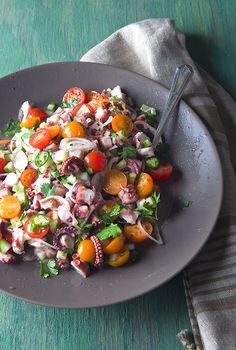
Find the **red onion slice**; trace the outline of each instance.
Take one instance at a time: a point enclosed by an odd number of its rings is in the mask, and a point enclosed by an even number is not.
[[[163,241],[161,237],[159,231],[158,234],[158,239],[156,239],[147,232],[143,227],[141,223],[141,222],[140,218],[137,222],[139,228],[141,232],[147,236],[148,238],[154,242],[159,245],[163,245]]]

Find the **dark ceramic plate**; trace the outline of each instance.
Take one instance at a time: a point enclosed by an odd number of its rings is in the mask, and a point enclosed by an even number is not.
[[[75,308],[92,307],[112,304],[133,298],[161,285],[185,267],[197,253],[206,241],[210,234],[216,221],[220,209],[222,194],[222,175],[220,162],[216,148],[207,130],[198,117],[185,103],[181,102],[178,117],[175,121],[171,121],[165,135],[167,142],[171,144],[172,156],[178,175],[169,185],[165,185],[162,203],[162,228],[165,245],[148,244],[139,262],[132,265],[116,269],[108,268],[93,274],[85,280],[73,270],[61,274],[57,277],[44,279],[39,276],[39,268],[37,263],[22,263],[15,265],[8,265],[0,264],[0,289],[4,292],[34,303],[58,307]],[[158,110],[162,110],[168,91],[163,87],[151,80],[137,74],[110,66],[90,63],[67,62],[50,64],[35,67],[21,71],[0,79],[1,122],[0,127],[4,126],[9,119],[17,115],[18,109],[23,101],[29,100],[39,105],[45,106],[49,101],[61,101],[64,92],[70,87],[79,85],[85,90],[98,90],[119,85],[132,97],[137,106],[144,104],[155,106]],[[187,209],[181,209],[179,205],[180,198],[192,201],[192,205]]]

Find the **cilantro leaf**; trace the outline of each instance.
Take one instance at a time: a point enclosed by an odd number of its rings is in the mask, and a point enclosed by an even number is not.
[[[40,188],[41,192],[45,194],[47,196],[51,196],[55,195],[55,190],[54,186],[52,189],[49,183],[45,183],[43,184],[42,184]]]
[[[125,159],[128,158],[136,158],[137,154],[137,152],[134,146],[129,145],[127,146],[123,146],[122,151],[119,152],[118,155]]]
[[[118,102],[122,100],[123,99],[117,96],[112,96],[112,98],[114,102]]]
[[[158,220],[157,213],[157,205],[160,201],[160,193],[158,193],[155,191],[153,191],[152,195],[146,198],[142,203],[136,210],[140,212],[140,213],[144,218],[148,218]]]
[[[91,229],[93,226],[92,224],[87,224],[79,228],[80,233],[84,232]]]
[[[140,109],[140,110],[145,116],[148,123],[152,125],[156,123],[157,121],[156,115],[156,111],[155,108],[148,106],[144,104],[143,104]]]
[[[120,228],[117,224],[110,224],[110,225],[106,227],[101,231],[97,234],[97,236],[100,240],[104,240],[108,238],[115,238],[121,235],[122,232]]]
[[[115,204],[110,211],[101,216],[100,218],[104,223],[108,224],[112,222],[112,218],[116,217],[120,213],[121,207],[119,204]]]
[[[78,105],[78,101],[74,98],[71,98],[66,101],[62,103],[61,103],[60,107],[63,108],[72,108]]]
[[[12,119],[11,119],[6,126],[4,130],[1,131],[1,135],[2,134],[6,136],[11,137],[15,135],[16,133],[20,131],[20,121]]]
[[[47,278],[53,275],[58,275],[58,268],[55,260],[54,259],[51,259],[47,260],[41,260],[40,263],[40,276]]]

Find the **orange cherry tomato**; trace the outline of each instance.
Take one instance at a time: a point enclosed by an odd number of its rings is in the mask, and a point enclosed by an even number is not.
[[[1,174],[4,170],[5,165],[9,162],[3,158],[0,158],[0,172]]]
[[[141,232],[137,224],[134,225],[126,224],[124,227],[124,235],[132,242],[136,243],[140,243],[144,241],[148,238],[145,234]],[[145,221],[141,223],[145,231],[151,235],[153,230],[151,223]]]
[[[127,179],[126,175],[119,170],[114,168],[106,172],[105,177],[104,187],[103,188],[105,192],[112,195],[116,195],[121,191],[122,187],[126,187],[127,185]]]
[[[118,267],[124,265],[128,260],[130,255],[130,251],[127,249],[123,249],[118,253],[117,253],[109,255],[109,258],[107,262],[108,264],[109,265],[113,267]]]
[[[62,133],[62,137],[65,138],[82,137],[86,137],[86,132],[83,125],[80,123],[76,121],[71,121],[73,122],[70,122],[63,128]]]
[[[81,241],[78,247],[78,254],[81,260],[85,261],[86,262],[93,262],[95,258],[96,253],[94,245],[92,241],[88,239],[84,239],[86,240]]]
[[[92,169],[93,173],[97,173],[103,170],[105,170],[104,169],[106,165],[106,159],[105,155],[101,152],[96,150],[92,150],[94,151],[89,152],[84,159],[85,166]]]
[[[36,107],[34,108],[30,108],[29,112],[27,116],[27,120],[29,118],[39,118],[39,120],[42,120],[47,118],[47,114],[43,109]]]
[[[0,202],[0,217],[4,219],[11,219],[18,216],[20,214],[21,210],[21,203],[19,200],[19,199],[12,195],[7,195],[9,196],[5,196]]]
[[[76,100],[77,100],[78,104],[81,104],[85,102],[85,95],[84,91],[81,88],[75,87],[68,89],[66,93],[64,94],[63,98],[63,102],[65,102],[72,98]]]
[[[117,253],[122,250],[123,246],[124,248],[124,243],[125,239],[124,235],[121,235],[113,239],[104,247],[103,251],[104,253],[109,255],[112,254]]]
[[[40,118],[38,117],[30,117],[24,120],[24,121],[20,123],[20,127],[22,128],[26,128],[30,129],[34,127],[37,123],[40,123]]]
[[[61,129],[59,125],[55,124],[56,125],[47,126],[46,128],[49,130],[50,134],[50,135],[52,139],[59,135],[61,131]]]
[[[149,174],[145,173],[141,173],[136,183],[136,188],[138,195],[140,198],[144,198],[150,195],[153,190],[153,186],[154,186],[152,177]]]
[[[122,114],[118,114],[114,116],[112,120],[112,128],[114,132],[125,131],[128,133],[130,133],[133,129],[133,123],[130,117],[127,116]]]
[[[34,169],[30,168],[26,168],[22,173],[20,177],[20,180],[22,184],[25,188],[29,188],[37,179],[39,175],[38,176],[38,172]]]
[[[50,225],[44,227],[40,227],[36,230],[34,231],[30,231],[29,228],[29,219],[27,219],[24,224],[24,231],[32,238],[44,238],[47,234],[49,231]]]
[[[40,128],[31,136],[29,140],[29,144],[33,147],[41,150],[48,146],[51,140],[51,138],[49,130],[45,128]]]
[[[6,145],[10,143],[12,141],[9,139],[3,139],[5,140],[0,140],[0,145]]]

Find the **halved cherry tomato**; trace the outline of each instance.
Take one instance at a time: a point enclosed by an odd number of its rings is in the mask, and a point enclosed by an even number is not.
[[[93,173],[97,173],[101,171],[105,168],[106,164],[106,159],[105,155],[102,152],[94,150],[90,152],[89,152],[84,159],[85,166],[92,169]]]
[[[84,114],[87,113],[95,114],[95,111],[93,107],[88,103],[81,103],[79,104],[73,108],[72,112],[71,112],[73,117],[75,117],[79,111]],[[81,112],[80,110],[81,108]]]
[[[145,234],[141,232],[137,224],[134,225],[126,224],[124,227],[124,235],[132,242],[136,243],[140,243],[144,241],[148,238]],[[151,223],[145,221],[141,223],[145,231],[151,235],[153,230]]]
[[[148,172],[155,181],[159,182],[168,180],[171,176],[173,172],[173,168],[172,164],[168,163],[166,164],[160,165],[160,167],[156,169],[149,169],[147,170]]]
[[[46,128],[49,130],[51,138],[54,138],[60,134],[61,130],[60,126],[56,124],[55,125],[47,126]]]
[[[108,264],[109,265],[113,267],[118,267],[124,265],[128,260],[130,255],[130,251],[128,249],[124,249],[117,253],[109,255],[109,258],[107,262]]]
[[[36,230],[35,231],[31,231],[29,230],[30,224],[29,219],[27,219],[24,224],[24,231],[32,238],[44,238],[47,234],[49,231],[50,226],[49,225],[45,227],[40,227]]]
[[[71,121],[73,122],[70,122],[63,128],[62,133],[62,137],[65,138],[82,137],[86,137],[86,132],[84,126],[80,123],[76,121]]]
[[[144,198],[151,194],[151,193],[153,190],[153,180],[151,176],[149,174],[145,173],[141,173],[136,183],[136,188],[138,195],[140,198]]]
[[[30,118],[26,118],[23,122],[20,123],[20,127],[22,128],[26,128],[30,129],[34,127],[37,123],[40,123],[40,118],[38,117],[28,117]]]
[[[86,240],[81,241],[78,247],[78,254],[81,260],[82,260],[86,262],[92,262],[94,261],[96,252],[95,249],[94,245],[92,241],[88,239],[84,239]]]
[[[123,246],[124,248],[124,243],[125,239],[124,235],[121,235],[113,239],[103,248],[103,252],[106,254],[110,255],[111,254],[117,253],[122,250]]]
[[[1,174],[4,170],[5,165],[9,162],[3,158],[0,158],[0,172]]]
[[[20,180],[22,184],[25,188],[29,188],[37,179],[39,175],[38,176],[38,172],[34,169],[30,168],[26,168],[22,173],[20,177]]]
[[[29,144],[33,147],[39,149],[43,149],[48,146],[51,140],[51,138],[49,130],[45,128],[40,128],[31,136],[29,140]]]
[[[21,210],[21,203],[17,197],[10,195],[7,196],[5,196],[0,202],[0,217],[4,219],[11,219],[18,216],[20,214]]]
[[[103,188],[105,192],[112,195],[116,195],[121,191],[122,187],[126,187],[127,185],[127,179],[126,175],[119,170],[117,169],[112,169],[108,171],[107,171],[105,175],[105,179],[104,186]]]
[[[99,92],[95,91],[89,91],[91,92],[87,92],[85,95],[85,99],[86,103],[87,103],[93,100],[97,100],[99,101],[101,97],[101,94]]]
[[[85,102],[85,95],[84,91],[81,88],[75,87],[68,89],[66,93],[64,94],[63,98],[63,102],[65,102],[72,98],[76,100],[77,100],[78,104],[81,104]]]
[[[128,133],[129,133],[132,131],[133,127],[133,123],[130,117],[127,116],[122,114],[118,114],[114,116],[112,120],[112,128],[114,132],[125,131]]]
[[[12,141],[10,139],[6,139],[4,140],[0,140],[0,145],[6,145]]]
[[[30,108],[29,112],[27,116],[27,120],[29,118],[40,118],[38,119],[42,120],[47,118],[47,113],[42,109],[37,107],[35,108]]]

